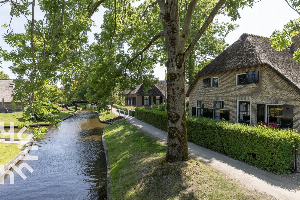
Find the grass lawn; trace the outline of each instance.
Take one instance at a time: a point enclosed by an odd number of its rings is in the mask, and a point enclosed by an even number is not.
[[[114,114],[109,111],[107,111],[105,112],[99,113],[100,120],[102,121],[106,121],[114,118],[118,116]]]
[[[234,181],[224,174],[214,169],[209,166],[194,159],[191,159],[185,162],[166,163],[164,159],[167,148],[166,145],[160,143],[154,140],[124,120],[119,120],[112,125],[105,128],[105,139],[109,156],[111,171],[111,181],[112,199],[156,199],[229,199],[269,199],[269,197],[254,190],[247,189]]]
[[[16,156],[21,150],[18,146],[18,144],[10,143],[0,143],[0,165],[4,165],[6,164]]]

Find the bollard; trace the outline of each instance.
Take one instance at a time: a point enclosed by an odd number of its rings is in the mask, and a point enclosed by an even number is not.
[[[296,147],[294,147],[295,151],[295,170],[296,174],[298,171],[297,162],[298,156],[298,152]]]

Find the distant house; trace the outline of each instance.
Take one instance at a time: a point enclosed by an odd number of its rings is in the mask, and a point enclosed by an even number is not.
[[[13,110],[13,108],[11,104],[13,98],[12,95],[14,87],[13,79],[0,79],[0,112],[12,112]],[[20,107],[16,110],[20,110],[21,109]]]
[[[143,106],[146,108],[151,108],[152,103],[153,104],[160,104],[164,102],[165,101],[165,97],[166,87],[165,81],[158,81],[156,84],[152,84],[151,89],[145,92],[145,88],[144,84],[139,85],[134,89],[136,90],[126,90],[125,93],[125,105],[128,106],[142,107]]]
[[[268,38],[247,34],[243,34],[237,41],[230,46],[197,74],[187,93],[189,97],[189,114],[195,116],[200,116],[213,118],[218,120],[223,119],[239,123],[256,124],[259,122],[274,123],[283,128],[293,128],[300,131],[300,67],[299,63],[293,60],[293,50],[290,48],[279,52],[273,49]]]

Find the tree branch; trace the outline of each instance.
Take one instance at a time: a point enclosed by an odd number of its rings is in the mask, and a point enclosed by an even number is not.
[[[95,12],[97,9],[105,0],[102,0],[98,1],[94,4],[87,17],[90,18],[91,18],[91,17]]]
[[[144,48],[137,54],[131,59],[127,62],[127,66],[133,62],[138,56],[143,54],[143,52],[147,50],[157,39],[165,35],[163,34],[165,33],[161,32],[157,34],[156,34],[149,42],[145,48]]]
[[[0,3],[5,3],[11,0],[3,0],[5,1],[0,1]]]
[[[286,2],[289,6],[290,7],[300,15],[300,12],[295,8],[286,0],[285,0]]]
[[[184,50],[185,44],[188,38],[190,30],[190,26],[192,18],[193,12],[197,4],[198,0],[193,0],[189,3],[188,7],[187,12],[184,23],[180,41],[180,52],[183,52]]]
[[[221,7],[225,4],[226,0],[219,0],[219,1],[212,11],[196,35],[190,44],[187,48],[184,54],[184,60],[186,60],[188,56],[194,47],[205,31],[210,24],[213,20],[216,15]]]
[[[153,7],[157,4],[157,2],[153,2],[153,3],[148,5],[145,9],[142,15],[143,18],[145,16],[148,9],[148,8]]]

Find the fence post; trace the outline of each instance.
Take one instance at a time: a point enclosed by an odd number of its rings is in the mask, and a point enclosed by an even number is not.
[[[294,164],[293,168],[293,172],[296,173],[297,173],[298,169],[296,168],[298,168],[297,165],[297,158],[298,160],[297,156],[298,157],[297,153],[298,155],[297,148],[296,149],[295,145],[293,145],[294,157],[294,161],[293,166]]]

